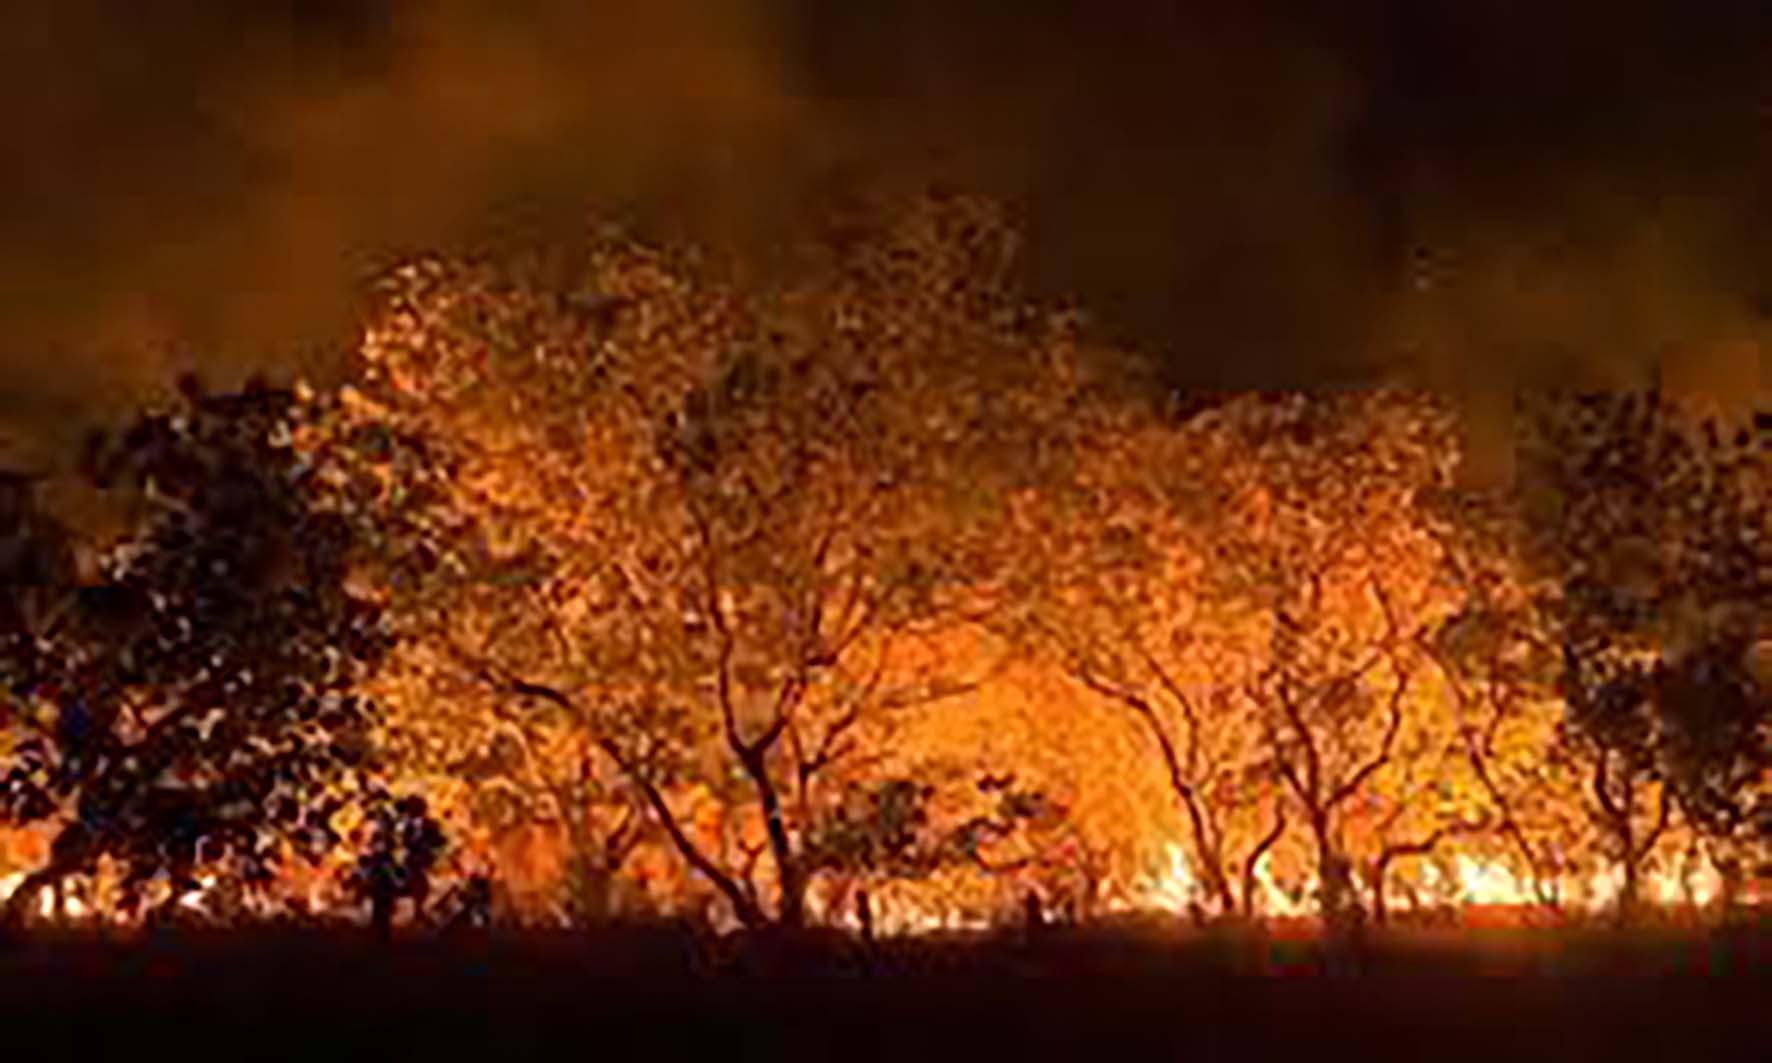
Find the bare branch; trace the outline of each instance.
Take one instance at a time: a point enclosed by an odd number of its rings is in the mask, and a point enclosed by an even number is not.
[[[1469,694],[1457,671],[1441,652],[1425,639],[1418,638],[1417,643],[1440,670],[1453,696],[1453,706],[1457,725],[1468,763],[1500,815],[1500,828],[1512,843],[1525,863],[1533,882],[1535,895],[1541,904],[1553,910],[1560,908],[1553,889],[1546,885],[1538,856],[1513,813],[1512,804],[1488,769],[1488,752],[1479,746],[1468,720]]]
[[[1326,809],[1333,809],[1357,793],[1370,777],[1389,763],[1394,743],[1402,722],[1401,703],[1410,681],[1410,674],[1406,671],[1401,674],[1390,699],[1388,723],[1379,749],[1372,759],[1334,791],[1326,804]]]
[[[759,894],[755,881],[755,869],[762,855],[768,849],[767,843],[759,843],[753,846],[744,844],[741,838],[738,844],[743,859],[741,863],[737,880],[754,903],[758,903]]]
[[[796,768],[802,791],[813,777],[841,755],[839,743],[843,735],[859,721],[860,713],[858,708],[853,708],[837,720],[827,729],[816,750],[810,758],[800,759]]]
[[[1385,843],[1373,862],[1372,883],[1374,914],[1376,920],[1381,924],[1386,921],[1387,907],[1385,901],[1387,880],[1391,864],[1400,859],[1425,856],[1431,853],[1446,837],[1458,832],[1459,825],[1439,826],[1425,838],[1413,841],[1397,843]]]
[[[1270,745],[1274,748],[1276,766],[1282,777],[1292,788],[1299,800],[1307,806],[1307,810],[1314,807],[1310,790],[1293,765],[1282,746],[1277,732],[1267,727]]]
[[[1246,917],[1254,914],[1254,889],[1256,870],[1262,858],[1283,834],[1288,824],[1283,801],[1275,800],[1275,821],[1269,830],[1247,856],[1244,864],[1242,880],[1243,900],[1243,910]]]
[[[740,920],[748,925],[760,925],[766,921],[759,907],[731,877],[715,866],[685,834],[656,786],[624,756],[617,743],[609,739],[599,739],[597,744],[622,770],[641,792],[675,847],[692,868],[709,880],[732,904]]]
[[[1184,774],[1172,741],[1153,706],[1139,694],[1099,679],[1078,662],[1072,669],[1073,676],[1091,690],[1129,708],[1139,718],[1158,745],[1169,779],[1172,790],[1181,801],[1189,820],[1200,862],[1209,868],[1214,889],[1227,910],[1234,910],[1234,900],[1229,894],[1217,848],[1209,834],[1198,794],[1190,779]]]
[[[806,679],[804,669],[784,679],[771,715],[771,722],[762,734],[744,745],[739,751],[743,756],[761,757],[779,740],[790,723],[793,712],[805,691]]]
[[[1668,824],[1671,810],[1671,787],[1663,781],[1660,789],[1659,808],[1655,824],[1645,837],[1642,844],[1632,856],[1633,862],[1642,860],[1649,854],[1664,832]]]
[[[740,919],[751,926],[765,921],[758,907],[744,896],[734,881],[711,862],[682,830],[657,787],[611,738],[599,737],[594,742],[617,766],[628,780],[640,791],[679,852],[690,865],[716,886],[731,902]],[[487,664],[479,673],[496,688],[518,695],[538,698],[557,705],[577,718],[583,719],[583,711],[568,695],[548,685],[527,681],[515,676],[498,677]]]
[[[1198,772],[1198,742],[1200,727],[1199,717],[1191,700],[1169,674],[1146,648],[1140,645],[1139,650],[1149,668],[1180,709],[1188,728],[1187,741],[1187,762],[1190,775]]]
[[[1315,741],[1304,720],[1300,708],[1291,696],[1283,675],[1277,686],[1277,699],[1288,722],[1296,733],[1305,757],[1306,779],[1308,789],[1302,790],[1299,795],[1313,815],[1323,810],[1319,802],[1321,788],[1321,764]],[[1288,776],[1292,772],[1288,766]]]

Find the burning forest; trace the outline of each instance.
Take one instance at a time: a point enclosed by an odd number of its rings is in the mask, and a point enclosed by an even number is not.
[[[17,148],[0,169],[0,1001],[110,1015],[179,997],[189,1015],[295,1029],[277,1009],[453,1038],[486,1016],[627,1029],[820,1038],[819,1058],[908,1055],[941,1015],[1049,1050],[1060,1026],[1263,1057],[1243,1039],[1357,1023],[1446,1024],[1523,1040],[1544,1024],[1683,1052],[1727,1023],[1667,1020],[1674,988],[1448,986],[1415,974],[1760,971],[1772,906],[1772,329],[1765,4],[1719,1],[1585,13],[1450,2],[1025,4],[778,0],[407,0],[230,6],[67,0],[0,13],[0,122]],[[1410,976],[1393,994],[1321,980],[1224,977],[1300,973]],[[1029,985],[1026,974],[1141,976],[1138,989]]]
[[[1084,922],[1142,908],[1202,924],[1310,923],[1331,932],[1377,924],[1723,922],[1749,917],[1764,898],[1769,823],[1767,426],[1667,391],[1531,396],[1516,405],[1517,475],[1504,489],[1462,487],[1459,411],[1428,393],[1401,389],[1226,395],[1191,413],[1125,393],[1070,311],[1031,304],[1009,284],[1015,232],[987,199],[929,195],[874,221],[811,283],[758,291],[682,254],[600,228],[578,283],[550,289],[489,263],[421,257],[388,273],[345,381],[215,393],[195,384],[87,449],[87,479],[118,500],[120,533],[78,546],[21,481],[8,497],[7,916],[14,924],[175,919],[368,921],[389,930],[468,918],[539,928],[685,917],[716,928],[828,926],[871,937],[1054,919]]]

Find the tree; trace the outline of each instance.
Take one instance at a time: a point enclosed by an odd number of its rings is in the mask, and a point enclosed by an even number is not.
[[[1175,501],[1187,488],[1188,455],[1181,434],[1163,425],[1146,424],[1094,402],[1078,411],[1074,423],[1087,450],[1070,483],[1053,483],[1035,505],[1026,507],[1021,533],[1043,566],[1016,590],[1024,608],[1003,617],[1041,648],[1055,650],[1061,667],[1080,685],[1124,711],[1156,744],[1172,794],[1187,816],[1192,866],[1204,874],[1212,898],[1226,915],[1238,909],[1227,864],[1224,816],[1233,812],[1211,796],[1233,784],[1249,734],[1228,719],[1213,727],[1175,669],[1177,656],[1187,653],[1190,644],[1187,619],[1174,605],[1198,555],[1184,518],[1174,512]]]
[[[1449,733],[1443,701],[1428,683],[1416,640],[1456,604],[1442,577],[1443,558],[1414,505],[1418,493],[1450,480],[1451,430],[1444,411],[1418,396],[1380,392],[1362,396],[1298,397],[1250,406],[1235,435],[1258,456],[1256,465],[1231,483],[1230,512],[1242,514],[1213,543],[1212,592],[1266,616],[1266,647],[1250,654],[1260,664],[1243,687],[1262,739],[1261,755],[1282,784],[1307,833],[1322,915],[1333,926],[1360,915],[1358,848],[1377,848],[1370,862],[1376,899],[1392,861],[1468,825],[1456,803],[1426,800],[1409,768],[1443,748]],[[1405,824],[1425,837],[1401,843],[1389,835]]]
[[[391,933],[395,905],[402,899],[411,899],[415,918],[421,915],[430,892],[432,877],[444,853],[446,841],[441,825],[431,816],[424,798],[413,795],[397,798],[381,787],[370,787],[366,795],[366,816],[357,848],[358,856],[348,878],[350,891],[371,904],[371,927],[376,936],[386,941]]]
[[[927,204],[904,225],[860,242],[822,284],[756,294],[718,285],[690,266],[612,235],[598,245],[585,289],[562,296],[504,284],[493,270],[429,261],[399,271],[363,350],[363,376],[312,420],[305,444],[339,484],[361,485],[355,507],[387,548],[380,586],[414,642],[382,689],[411,722],[445,699],[463,713],[460,727],[423,724],[389,740],[462,744],[493,718],[523,719],[579,736],[614,766],[681,857],[747,923],[800,924],[812,874],[804,842],[820,788],[866,767],[867,754],[890,740],[895,712],[970,689],[990,665],[978,649],[964,671],[941,655],[961,648],[1005,561],[996,496],[1039,452],[1033,408],[1053,395],[1016,383],[1063,339],[1050,321],[1002,312],[999,228],[974,203]],[[686,801],[709,795],[762,837],[697,838]],[[772,906],[751,883],[752,872],[767,877]]]
[[[1033,834],[1064,819],[1064,810],[1036,791],[1016,787],[1014,776],[983,776],[976,785],[977,793],[996,800],[984,808],[943,816],[933,806],[937,796],[937,786],[902,777],[846,786],[808,829],[805,848],[810,866],[839,880],[832,909],[853,897],[864,937],[873,940],[873,897],[884,884],[923,880],[949,869],[976,869],[988,875],[1011,875],[1037,863],[1037,854],[1004,855],[1000,850],[1005,843],[1029,842]]]
[[[1284,849],[1297,825],[1309,834],[1303,863],[1316,871],[1326,915],[1347,912],[1354,890],[1351,828],[1380,833],[1370,867],[1382,877],[1403,857],[1427,855],[1450,831],[1465,831],[1474,817],[1467,789],[1455,800],[1431,798],[1416,762],[1443,763],[1451,717],[1416,642],[1457,600],[1442,578],[1443,556],[1416,507],[1416,498],[1450,478],[1449,424],[1443,411],[1418,396],[1382,393],[1347,397],[1249,396],[1180,422],[1109,413],[1094,422],[1070,510],[1029,518],[1043,564],[1028,625],[1076,681],[1145,730],[1164,765],[1172,794],[1184,814],[1190,870],[1219,913],[1252,916],[1264,860]]]
[[[353,689],[388,649],[377,609],[346,588],[352,542],[344,523],[314,508],[312,479],[287,444],[291,394],[255,383],[236,394],[204,394],[187,379],[180,400],[167,410],[142,414],[119,438],[93,437],[86,468],[96,485],[120,484],[134,493],[127,532],[102,558],[100,583],[78,587],[64,581],[52,618],[27,630],[9,629],[0,666],[7,682],[0,770],[0,814],[12,823],[58,823],[47,862],[30,873],[6,901],[6,918],[16,923],[39,893],[108,859],[121,865],[126,906],[158,875],[170,880],[172,902],[194,887],[198,868],[213,868],[256,888],[269,882],[283,841],[315,853],[330,844],[329,820],[348,770],[364,765],[371,708]]]
[[[1536,586],[1520,554],[1518,538],[1493,499],[1440,491],[1425,501],[1429,525],[1444,551],[1446,570],[1463,597],[1459,609],[1416,641],[1419,648],[1433,664],[1449,702],[1456,733],[1452,754],[1462,761],[1508,864],[1517,878],[1528,883],[1536,903],[1553,913],[1562,911],[1564,880],[1589,833],[1587,824],[1570,815],[1583,799],[1577,782],[1558,753],[1562,707],[1556,685],[1559,663],[1542,627],[1536,605]]]
[[[1772,765],[1772,696],[1750,667],[1753,647],[1767,637],[1772,579],[1765,562],[1772,523],[1764,438],[1657,388],[1646,392],[1542,397],[1522,404],[1523,456],[1518,518],[1527,553],[1549,585],[1541,610],[1561,660],[1560,687],[1567,706],[1565,743],[1588,768],[1593,811],[1607,835],[1623,880],[1619,911],[1627,916],[1637,900],[1641,868],[1677,812],[1689,828],[1728,850],[1765,845],[1772,806],[1767,783]]]

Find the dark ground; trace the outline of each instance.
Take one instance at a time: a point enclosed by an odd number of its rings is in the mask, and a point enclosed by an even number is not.
[[[667,928],[606,931],[593,937],[501,934],[378,945],[359,934],[171,932],[130,941],[36,937],[0,952],[0,1009],[10,1031],[37,1029],[78,1058],[132,1059],[164,1046],[249,1058],[378,1057],[799,1059],[905,1059],[933,1054],[1074,1059],[1109,1048],[1139,1059],[1270,1058],[1304,1051],[1310,1058],[1467,1058],[1479,1052],[1493,1059],[1763,1059],[1772,1025],[1766,991],[1772,940],[1762,931],[1620,936],[1494,932],[1457,938],[1400,932],[1370,946],[1351,977],[1311,942],[1128,928],[889,943],[871,957],[836,937],[711,950]]]

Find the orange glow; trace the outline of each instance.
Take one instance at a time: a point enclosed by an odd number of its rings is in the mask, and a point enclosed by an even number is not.
[[[331,490],[402,514],[401,540],[353,581],[398,616],[404,641],[364,692],[385,708],[391,775],[448,821],[455,850],[432,895],[473,869],[492,872],[502,915],[535,922],[565,918],[576,867],[621,884],[648,910],[763,921],[802,870],[811,920],[854,929],[853,888],[866,884],[879,934],[982,928],[1014,917],[1028,893],[1059,909],[1285,921],[1453,913],[1484,921],[1558,900],[1572,918],[1620,907],[1627,881],[1612,853],[1630,852],[1642,899],[1662,912],[1721,909],[1727,886],[1680,812],[1641,834],[1648,782],[1624,800],[1623,847],[1598,830],[1593,766],[1559,745],[1574,699],[1548,676],[1535,568],[1432,507],[1453,489],[1463,434],[1446,402],[1413,392],[1234,397],[1184,422],[1102,394],[1071,323],[992,287],[992,212],[967,204],[919,213],[845,273],[790,293],[740,291],[622,239],[598,248],[586,282],[623,309],[595,330],[548,293],[506,289],[487,270],[426,259],[399,269],[362,337],[363,375],[294,435]],[[917,828],[936,835],[988,817],[998,775],[1063,809],[1012,840],[971,838],[935,868],[888,866],[876,853],[807,856],[808,840],[856,789],[906,779],[931,788]],[[317,869],[290,864],[263,912],[295,897],[317,912],[361,918],[338,884],[338,855]],[[49,855],[41,832],[0,834],[0,895]],[[99,919],[108,895],[98,887],[41,917]],[[418,439],[428,457],[389,456],[363,437]],[[181,905],[198,915],[215,911],[209,880]],[[1670,637],[1632,632],[1651,664]],[[1760,905],[1762,884],[1748,876],[1738,903]],[[630,815],[642,828],[601,851]],[[424,555],[423,576],[398,567]]]

